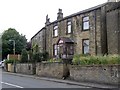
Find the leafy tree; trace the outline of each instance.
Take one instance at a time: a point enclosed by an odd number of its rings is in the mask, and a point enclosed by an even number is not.
[[[2,58],[6,58],[8,54],[13,54],[13,42],[12,41],[10,42],[9,40],[14,40],[15,42],[15,53],[17,54],[21,54],[22,50],[22,49],[26,48],[26,46],[27,40],[25,36],[21,34],[22,35],[18,34],[20,33],[18,32],[14,29],[13,28],[9,28],[9,29],[4,31],[2,37]]]
[[[23,63],[28,62],[28,54],[26,49],[23,49],[21,55],[21,62]]]
[[[29,51],[31,50],[31,42],[27,42],[26,50]]]
[[[33,56],[34,62],[41,62],[42,60],[42,53],[38,52],[34,53]]]
[[[33,54],[32,50],[29,50],[28,52],[29,56],[29,60],[30,58],[29,62],[34,62],[33,58]]]
[[[49,57],[49,53],[48,52],[44,52],[42,53],[43,57],[42,61],[47,61]]]

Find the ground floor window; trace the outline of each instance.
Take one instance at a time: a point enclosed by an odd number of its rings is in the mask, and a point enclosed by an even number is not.
[[[83,54],[89,54],[89,39],[83,39],[82,43],[83,49]]]
[[[53,55],[56,56],[58,55],[58,51],[57,46],[55,43],[53,46]]]

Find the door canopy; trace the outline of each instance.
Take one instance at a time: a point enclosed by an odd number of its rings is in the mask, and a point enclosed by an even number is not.
[[[64,44],[74,44],[74,41],[70,38],[66,37],[63,37],[59,38],[59,39],[57,43],[57,45]]]

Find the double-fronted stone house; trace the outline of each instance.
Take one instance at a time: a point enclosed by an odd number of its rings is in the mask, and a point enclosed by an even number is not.
[[[103,4],[81,11],[65,17],[63,17],[62,9],[59,9],[57,15],[57,20],[50,22],[50,19],[49,19],[47,14],[46,18],[46,22],[44,27],[37,33],[31,38],[32,45],[34,46],[34,44],[38,44],[40,52],[41,51],[46,51],[48,52],[50,57],[61,57],[60,55],[66,53],[70,55],[77,54],[86,54],[95,55],[114,54],[120,54],[120,2],[108,2]]]

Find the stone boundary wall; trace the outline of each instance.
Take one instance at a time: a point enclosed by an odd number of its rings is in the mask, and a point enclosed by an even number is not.
[[[27,63],[23,64],[16,64],[16,73],[20,73],[32,75],[33,73],[33,64],[30,64]]]
[[[42,77],[58,78],[61,79],[64,77],[69,77],[69,79],[80,82],[90,82],[106,84],[112,84],[117,85],[119,84],[120,86],[120,65],[92,65],[86,66],[70,65],[66,65],[62,63],[37,63],[36,66],[36,75]],[[33,71],[34,65],[32,64],[25,63],[27,64],[16,64],[16,73],[31,74],[31,75],[34,74],[34,69]],[[15,66],[11,65],[11,69],[9,69],[10,71],[8,72],[12,72],[14,71],[13,67]]]
[[[80,82],[78,81],[83,82],[81,81],[86,82],[92,82],[106,84],[113,84],[118,85],[119,82],[120,84],[120,65],[98,65],[94,66],[96,65],[90,66],[79,66],[69,65],[70,74],[70,78],[72,78],[70,79]]]
[[[36,66],[36,75],[44,77],[48,77],[61,78],[63,77],[63,70],[64,66],[63,68],[64,65],[61,63],[37,63]]]

